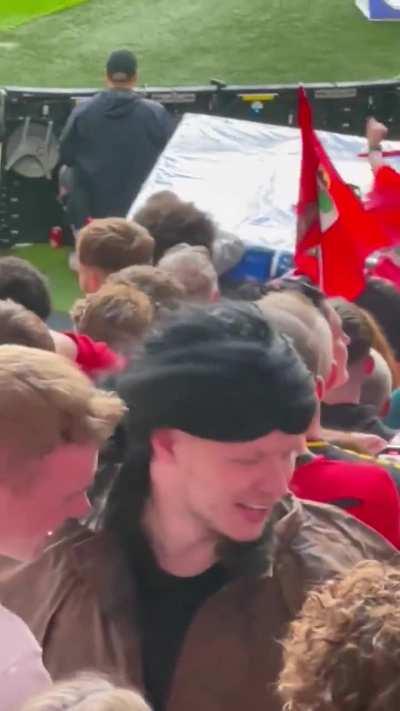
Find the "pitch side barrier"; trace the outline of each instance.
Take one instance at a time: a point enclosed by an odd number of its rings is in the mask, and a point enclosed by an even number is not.
[[[0,139],[2,147],[0,169],[0,246],[9,246],[16,243],[47,241],[50,227],[60,225],[68,232],[63,213],[57,200],[58,152],[59,137],[71,111],[78,102],[93,95],[99,89],[53,89],[5,87],[0,90]],[[138,90],[145,97],[162,102],[177,120],[186,112],[201,113],[286,126],[296,126],[297,85],[243,86],[225,85],[222,81],[214,80],[207,86],[163,87],[143,87]],[[400,138],[400,81],[378,81],[369,83],[307,84],[307,90],[313,106],[315,124],[318,129],[359,135],[364,133],[366,118],[373,114],[389,126],[391,139]]]

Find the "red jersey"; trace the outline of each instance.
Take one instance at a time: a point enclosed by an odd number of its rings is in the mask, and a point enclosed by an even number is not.
[[[335,505],[345,510],[378,532],[393,544],[396,548],[400,548],[400,496],[394,483],[386,470],[373,464],[355,463],[345,461],[329,460],[324,457],[317,457],[312,460],[298,466],[295,471],[289,488],[297,497],[313,501]]]

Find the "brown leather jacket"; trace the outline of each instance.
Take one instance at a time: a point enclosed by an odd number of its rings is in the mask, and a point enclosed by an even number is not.
[[[362,559],[376,559],[398,563],[400,558],[397,552],[380,537],[351,517],[332,507],[304,502],[289,496],[276,506],[273,540],[262,571],[252,576],[243,576],[231,582],[209,599],[195,616],[185,638],[177,664],[166,709],[170,711],[277,711],[282,707],[273,687],[282,661],[279,640],[284,636],[287,624],[297,613],[310,586],[335,574],[345,572]],[[115,674],[125,682],[143,688],[138,623],[135,617],[135,581],[116,543],[109,534],[81,531],[49,548],[36,562],[24,565],[5,562],[0,575],[0,601],[24,619],[43,647],[45,664],[54,678],[89,669]]]

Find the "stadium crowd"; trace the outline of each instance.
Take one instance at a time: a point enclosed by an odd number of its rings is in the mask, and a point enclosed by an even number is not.
[[[114,213],[92,218],[77,233],[76,252],[81,298],[71,307],[72,331],[58,332],[47,327],[52,302],[45,277],[30,264],[15,256],[0,259],[0,711],[336,711],[397,711],[400,707],[400,460],[396,440],[400,425],[400,291],[393,282],[370,274],[356,301],[328,297],[304,275],[290,272],[264,283],[222,278],[215,266],[219,230],[209,215],[168,191],[153,195],[131,220]]]

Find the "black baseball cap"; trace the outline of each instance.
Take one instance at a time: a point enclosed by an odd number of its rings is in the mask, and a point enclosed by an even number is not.
[[[126,81],[131,79],[136,74],[138,65],[136,56],[130,51],[125,49],[113,51],[109,57],[106,66],[107,75],[111,79],[117,81]]]

